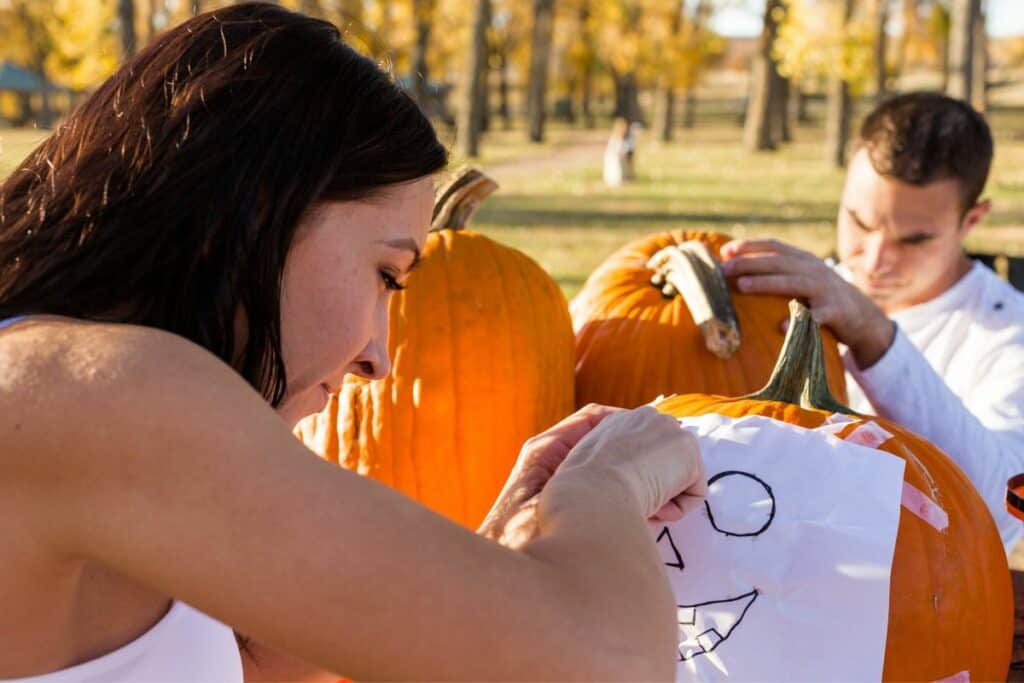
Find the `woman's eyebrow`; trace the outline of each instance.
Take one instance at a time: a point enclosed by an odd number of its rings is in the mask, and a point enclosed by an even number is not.
[[[416,242],[410,238],[397,238],[389,240],[377,240],[376,242],[382,244],[391,248],[404,250],[412,252],[414,257],[412,263],[406,270],[408,272],[413,270],[420,264],[422,257],[420,249]]]

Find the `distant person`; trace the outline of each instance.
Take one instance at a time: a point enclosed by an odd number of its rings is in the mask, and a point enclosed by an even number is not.
[[[635,136],[635,126],[627,118],[617,117],[613,123],[612,131],[605,149],[604,160],[604,181],[607,186],[613,187],[618,186],[634,178]]]
[[[984,118],[967,104],[936,93],[910,93],[880,104],[863,122],[848,171],[838,216],[838,251],[841,263],[834,271],[812,254],[773,240],[737,240],[722,249],[726,274],[738,277],[739,290],[799,297],[808,302],[813,316],[849,348],[845,354],[852,408],[894,420],[935,443],[958,463],[988,504],[1008,552],[1021,537],[1024,525],[1004,510],[1005,485],[1010,476],[1024,471],[1024,296],[964,252],[964,240],[990,210],[990,201],[981,198],[993,158],[993,139]]]

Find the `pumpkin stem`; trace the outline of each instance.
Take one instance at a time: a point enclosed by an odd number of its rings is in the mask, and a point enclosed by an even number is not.
[[[431,231],[446,229],[457,230],[463,229],[481,202],[498,188],[498,183],[477,168],[470,165],[456,171],[446,185],[437,191],[432,218]]]
[[[717,262],[702,242],[693,240],[663,248],[648,261],[647,267],[655,271],[651,279],[652,285],[660,289],[665,296],[670,298],[680,294],[704,338],[706,348],[718,358],[728,359],[737,351],[741,342],[738,318],[733,307],[726,280]]]
[[[853,415],[857,414],[834,398],[828,385],[820,329],[805,305],[794,299],[789,302],[790,317],[789,325],[778,360],[766,386],[759,391],[743,398],[791,403],[806,409],[816,409]]]

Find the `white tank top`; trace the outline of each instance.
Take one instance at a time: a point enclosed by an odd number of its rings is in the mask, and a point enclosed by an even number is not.
[[[10,679],[17,683],[241,683],[243,679],[240,654],[233,632],[230,628],[182,602],[175,601],[166,615],[148,631],[133,641],[110,653],[93,660],[61,670],[26,678]]]
[[[2,679],[0,683],[145,683],[240,683],[243,679],[240,654],[232,629],[182,602],[176,600],[161,620],[139,637],[118,649],[101,657],[65,669],[26,678]],[[0,330],[23,320],[25,315],[0,321]]]

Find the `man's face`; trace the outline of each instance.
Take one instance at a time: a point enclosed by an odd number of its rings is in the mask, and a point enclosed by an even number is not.
[[[838,216],[838,250],[841,261],[850,269],[855,285],[888,314],[932,299],[953,285],[967,270],[969,262],[963,254],[962,243],[967,233],[988,210],[987,202],[977,205],[962,216],[960,182],[955,179],[940,180],[918,187],[876,173],[866,151],[862,149],[851,159]]]

